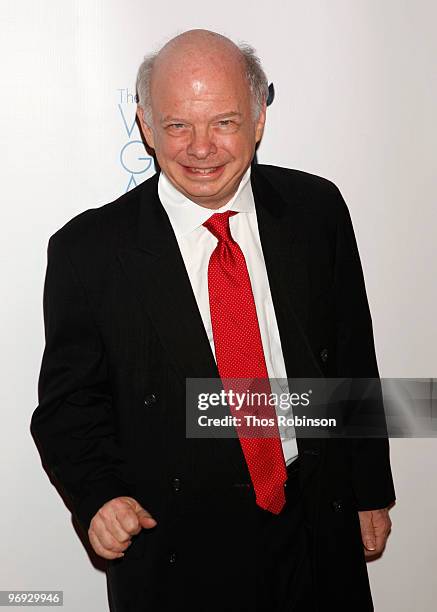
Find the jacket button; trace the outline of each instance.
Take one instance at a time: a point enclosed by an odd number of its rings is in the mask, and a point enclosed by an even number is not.
[[[335,500],[332,502],[332,506],[335,512],[339,512],[343,510],[342,500],[338,499],[340,500]]]
[[[172,482],[173,488],[173,489],[175,492],[179,492],[181,489],[181,482],[179,478],[173,478]]]
[[[320,357],[323,363],[327,363],[326,362],[328,358],[328,350],[329,349],[325,348],[321,351],[320,356]]]
[[[171,564],[175,564],[176,560],[176,554],[175,552],[171,552],[169,556],[169,563]]]
[[[316,448],[312,448],[310,449],[306,449],[302,452],[307,455],[318,456],[320,455],[320,449]]]
[[[156,395],[153,393],[151,393],[144,398],[144,404],[147,406],[154,404],[157,400]]]

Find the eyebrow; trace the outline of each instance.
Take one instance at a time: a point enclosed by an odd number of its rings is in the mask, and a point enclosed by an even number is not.
[[[230,111],[228,112],[222,113],[215,116],[210,120],[213,121],[219,120],[225,118],[236,117],[240,117],[243,115],[237,111]],[[176,123],[190,123],[183,119],[167,115],[161,119],[161,123],[173,122]]]

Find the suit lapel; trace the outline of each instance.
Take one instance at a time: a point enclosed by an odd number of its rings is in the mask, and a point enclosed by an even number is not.
[[[321,377],[322,373],[311,350],[306,333],[308,312],[309,286],[307,257],[308,243],[308,232],[306,228],[305,208],[302,195],[296,190],[287,196],[287,203],[271,182],[265,178],[255,166],[252,173],[252,183],[261,242],[276,316],[279,330],[286,369],[288,377]]]
[[[157,195],[158,176],[156,175],[146,183],[139,209],[137,240],[133,246],[119,250],[119,258],[134,290],[138,295],[154,325],[162,344],[183,380],[190,377],[214,378],[218,376],[218,372],[186,269],[174,233],[167,215]]]

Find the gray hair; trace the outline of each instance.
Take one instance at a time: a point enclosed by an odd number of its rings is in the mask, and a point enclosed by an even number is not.
[[[237,45],[243,57],[245,64],[245,75],[248,82],[252,98],[252,111],[254,120],[257,120],[262,109],[263,103],[268,99],[268,81],[254,48],[248,44],[241,43]],[[152,121],[151,98],[151,77],[155,61],[159,52],[154,52],[145,56],[138,70],[136,82],[136,88],[138,100],[138,104],[143,110],[146,123],[151,127]]]

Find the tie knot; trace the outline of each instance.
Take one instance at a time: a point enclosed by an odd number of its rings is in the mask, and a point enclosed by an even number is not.
[[[237,211],[227,211],[223,213],[215,213],[205,222],[202,224],[219,240],[232,240],[229,224],[229,218],[237,213]]]

